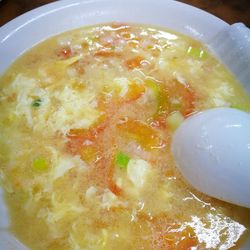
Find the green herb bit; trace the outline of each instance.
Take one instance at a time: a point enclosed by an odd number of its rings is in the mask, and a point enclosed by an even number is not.
[[[120,169],[124,169],[126,168],[128,163],[130,159],[131,158],[124,153],[120,151],[120,152],[117,153],[115,161],[116,167],[117,165]]]
[[[190,46],[187,51],[187,53],[191,56],[196,59],[205,59],[207,56],[207,54],[205,50],[199,48],[195,48],[191,46]]]
[[[150,79],[147,79],[145,82],[148,87],[152,90],[157,97],[158,97],[161,90],[160,91],[160,87],[154,80]]]
[[[40,98],[36,98],[38,99],[33,100],[32,105],[32,107],[37,107],[41,106],[41,104],[42,100]]]
[[[152,90],[156,98],[158,104],[157,107],[157,111],[156,111],[154,119],[156,119],[156,118],[161,112],[165,112],[165,110],[169,104],[169,99],[164,90],[163,86],[155,81],[151,79],[147,79],[145,82],[148,87]]]
[[[241,108],[241,106],[236,104],[237,105],[231,105],[230,107],[234,109],[244,110],[242,106]]]
[[[48,165],[45,159],[43,158],[38,158],[34,160],[33,163],[33,169],[37,171],[46,171],[48,169]]]

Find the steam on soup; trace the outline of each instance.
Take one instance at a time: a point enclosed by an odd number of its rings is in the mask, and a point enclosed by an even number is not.
[[[110,24],[74,30],[57,36],[43,42],[19,58],[1,78],[0,108],[1,130],[1,180],[11,218],[10,230],[25,244],[32,249],[76,249],[228,249],[234,246],[238,247],[241,240],[247,237],[250,221],[250,211],[208,197],[198,192],[185,183],[176,168],[170,149],[171,139],[174,131],[186,117],[197,111],[220,106],[230,106],[250,111],[250,99],[231,75],[219,62],[208,53],[203,45],[188,37],[169,31],[141,26],[122,24]]]

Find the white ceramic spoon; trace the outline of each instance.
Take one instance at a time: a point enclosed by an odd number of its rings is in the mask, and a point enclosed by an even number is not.
[[[198,190],[208,195],[231,203],[250,208],[250,114],[236,109],[226,108],[215,108],[193,115],[186,119],[176,131],[173,137],[172,146],[172,151],[177,165],[182,174],[188,182]]]
[[[249,71],[250,65],[250,29],[245,26],[245,25],[241,23],[237,23],[226,27],[215,35],[207,44],[208,47],[226,67],[228,67],[231,71],[241,83],[244,87],[246,91],[250,92],[250,69]]]

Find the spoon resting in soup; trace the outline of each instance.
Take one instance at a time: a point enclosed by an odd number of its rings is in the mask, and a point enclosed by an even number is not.
[[[207,110],[190,117],[178,128],[173,137],[172,151],[178,167],[186,179],[196,188],[200,191],[217,198],[231,203],[250,208],[250,189],[248,188],[250,184],[250,114],[235,109],[227,108],[214,108],[216,109]]]

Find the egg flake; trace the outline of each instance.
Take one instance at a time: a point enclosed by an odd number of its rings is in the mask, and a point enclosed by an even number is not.
[[[127,175],[129,179],[134,185],[136,187],[139,189],[143,188],[143,187],[145,184],[147,177],[150,172],[150,169],[151,167],[149,163],[141,159],[130,159],[127,166]]]
[[[28,126],[37,131],[44,133],[52,133],[59,132],[65,135],[72,128],[89,128],[92,124],[96,122],[100,115],[100,112],[95,107],[95,94],[87,90],[81,91],[81,92],[74,90],[73,86],[66,86],[59,90],[42,87],[39,81],[35,79],[27,77],[23,75],[18,75],[8,89],[4,90],[6,94],[11,95],[18,93],[16,100],[15,116],[24,117]],[[35,106],[36,110],[33,110]]]

